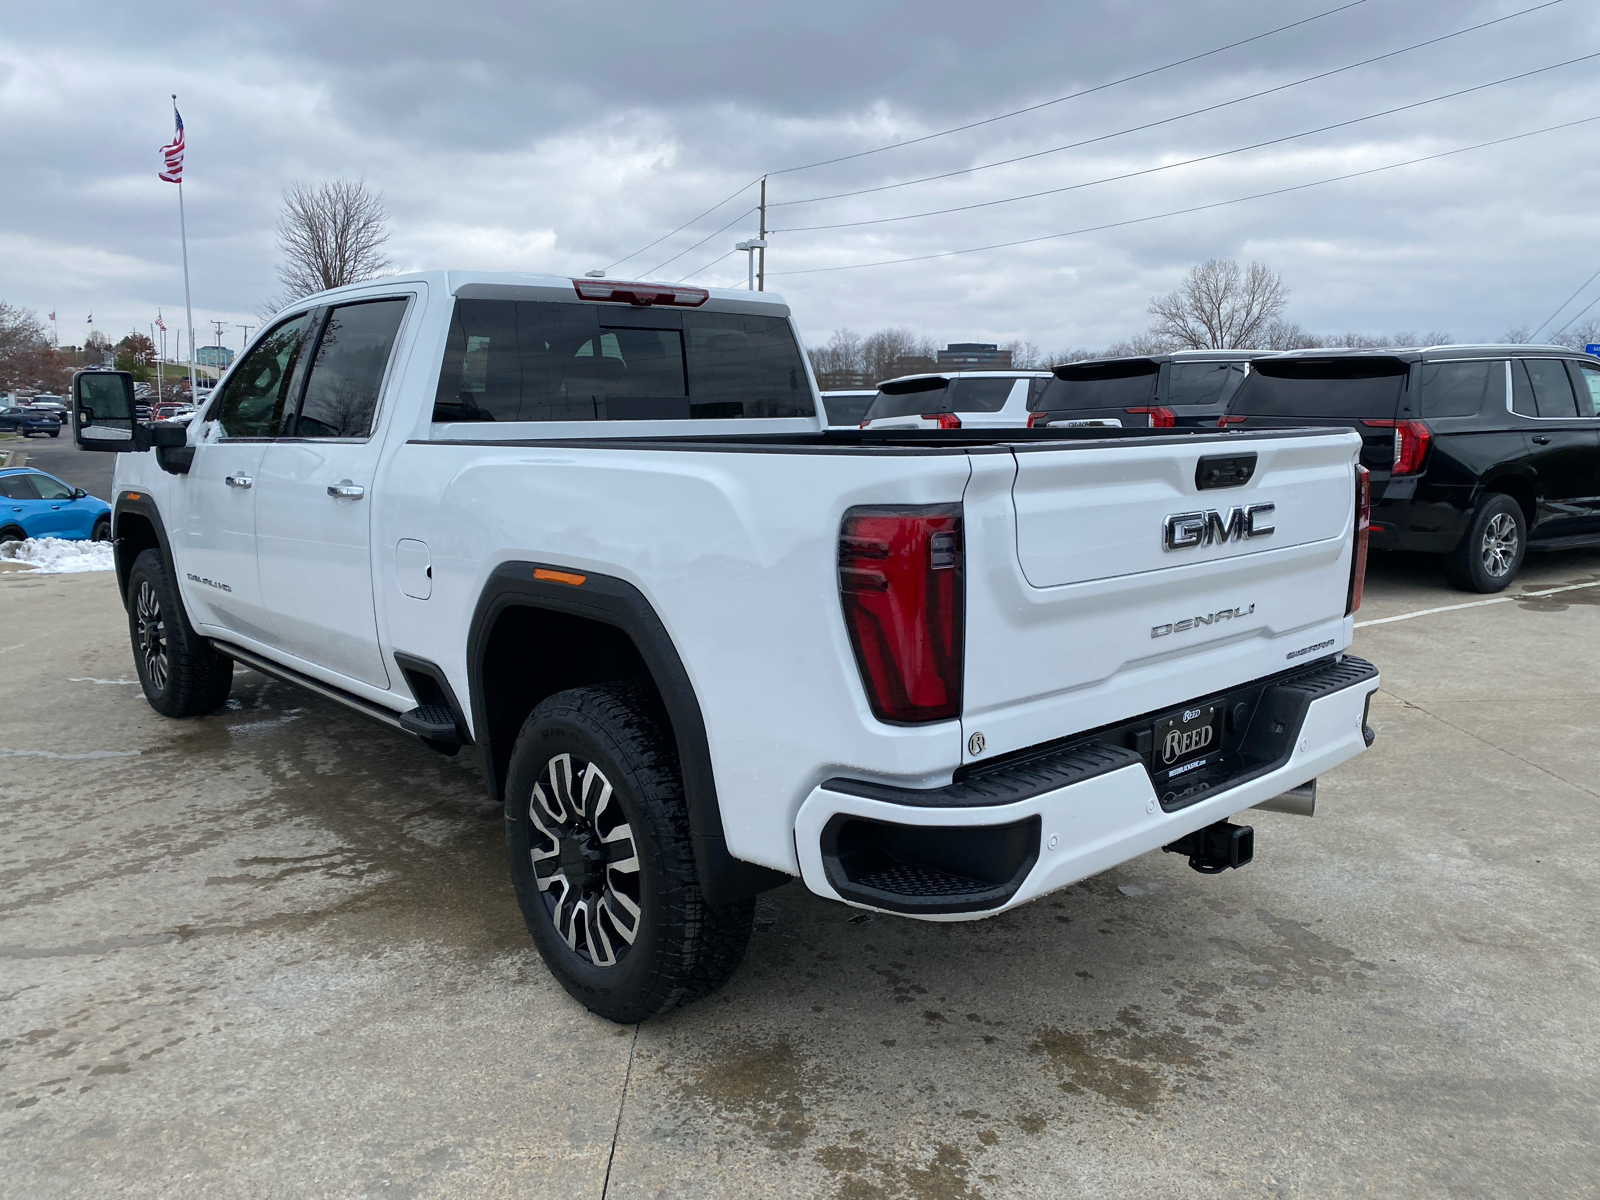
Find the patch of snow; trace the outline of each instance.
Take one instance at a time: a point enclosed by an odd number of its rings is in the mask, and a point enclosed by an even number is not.
[[[68,573],[115,570],[113,543],[81,541],[47,537],[0,543],[0,561],[13,561],[27,564],[33,567],[32,571],[23,573]]]

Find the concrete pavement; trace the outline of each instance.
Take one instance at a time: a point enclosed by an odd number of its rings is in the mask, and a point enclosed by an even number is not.
[[[451,761],[251,672],[239,673],[228,712],[197,721],[164,721],[140,697],[110,575],[40,577],[0,574],[0,1193],[22,1196],[650,1196],[1000,1197],[1025,1195],[1586,1196],[1600,1195],[1596,996],[1600,587],[1363,627],[1355,649],[1384,669],[1373,751],[1323,779],[1316,819],[1256,813],[1257,862],[1213,879],[1155,853],[990,922],[932,926],[862,914],[788,887],[762,898],[749,957],[729,987],[699,1005],[636,1030],[598,1022],[551,982],[527,940],[505,876],[499,819],[468,756]],[[1474,601],[1406,560],[1378,561],[1363,619]],[[1517,593],[1600,578],[1600,553],[1535,558]]]

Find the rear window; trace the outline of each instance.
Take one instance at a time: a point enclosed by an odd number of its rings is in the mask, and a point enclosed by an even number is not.
[[[1039,394],[1030,397],[1029,411],[1059,411],[1148,406],[1154,403],[1159,373],[1159,364],[1150,359],[1127,362],[1074,365],[1055,369],[1055,375]]]
[[[1425,363],[1421,370],[1421,416],[1427,418],[1476,415],[1480,410],[1492,384],[1496,384],[1503,404],[1505,370],[1504,361]]]
[[[822,399],[827,419],[830,425],[857,425],[865,419],[865,415],[876,397],[876,392],[824,395]]]
[[[434,421],[558,421],[811,417],[815,410],[805,369],[787,319],[759,315],[619,309],[610,306],[530,301],[458,299],[435,400]]]
[[[948,380],[938,377],[890,382],[879,390],[864,420],[875,420],[894,417],[918,416],[929,413],[998,412],[1003,408],[1016,382],[1015,378],[971,378]]]
[[[1350,359],[1258,360],[1228,407],[1231,414],[1265,416],[1394,419],[1408,379],[1409,367],[1403,360],[1385,357]]]
[[[1245,363],[1213,362],[1172,363],[1165,402],[1176,405],[1219,407],[1221,403],[1243,380],[1248,369]]]

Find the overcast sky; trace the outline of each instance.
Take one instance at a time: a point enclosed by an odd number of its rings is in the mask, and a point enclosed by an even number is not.
[[[617,263],[613,276],[743,285],[744,255],[717,258],[755,232],[754,189],[644,253],[634,253],[762,174],[903,142],[1114,81],[1326,11],[1341,0],[1074,0],[1070,3],[830,0],[796,3],[410,3],[341,3],[81,5],[0,0],[0,299],[58,316],[62,343],[82,341],[87,313],[111,338],[183,312],[176,188],[157,179],[158,149],[172,134],[169,94],[177,91],[189,138],[185,190],[196,327],[221,318],[230,346],[277,288],[275,221],[288,182],[358,177],[385,195],[395,266],[582,271]],[[1410,160],[1600,115],[1600,58],[1268,147],[1114,182],[1093,182],[1349,121],[1600,51],[1600,5],[1566,0],[1474,32],[1201,115],[1168,119],[1528,9],[1536,0],[1440,3],[1368,0],[1296,28],[1023,115],[824,167],[770,175],[769,289],[786,295],[808,340],[897,323],[945,340],[1030,339],[1045,348],[1102,347],[1146,327],[1146,304],[1206,257],[1258,259],[1281,271],[1293,292],[1288,317],[1317,332],[1449,329],[1459,340],[1494,338],[1513,325],[1534,325],[1600,266],[1600,121],[1357,178],[1178,216],[1160,215]],[[804,205],[792,202],[951,172],[1095,138],[1102,141],[952,178]],[[820,271],[1032,238],[1146,217],[1157,219],[1020,246],[891,265]],[[828,231],[795,227],[876,221],[1089,183],[1088,187],[961,212]]]

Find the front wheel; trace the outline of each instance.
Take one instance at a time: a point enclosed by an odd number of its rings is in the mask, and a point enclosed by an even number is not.
[[[700,891],[676,751],[653,693],[637,684],[623,682],[569,690],[542,700],[525,722],[511,754],[505,800],[507,850],[516,897],[533,940],[552,974],[573,997],[601,1017],[620,1023],[636,1023],[664,1013],[721,986],[741,961],[751,932],[754,900],[723,906],[710,906]]]
[[[183,610],[159,549],[141,552],[129,573],[127,599],[130,632],[139,679],[148,702],[157,712],[176,718],[204,715],[216,711],[226,702],[232,683],[232,660],[216,650],[194,630]]]
[[[1527,547],[1526,518],[1519,503],[1510,496],[1498,493],[1486,495],[1475,510],[1460,544],[1447,558],[1446,574],[1452,584],[1462,590],[1483,593],[1495,593],[1505,589],[1516,575],[1525,556]]]
[[[109,542],[111,538],[111,523],[108,515],[103,515],[95,521],[91,535],[91,542]]]

